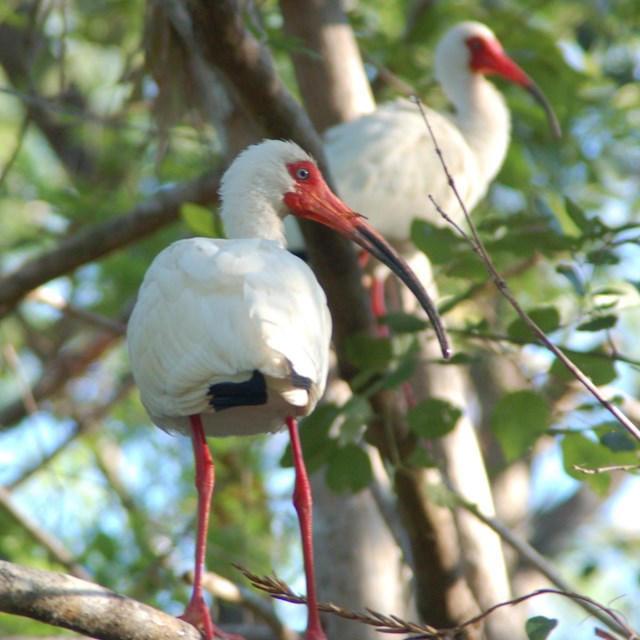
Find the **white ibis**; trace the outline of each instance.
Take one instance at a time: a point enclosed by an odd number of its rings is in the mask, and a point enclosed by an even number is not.
[[[226,636],[213,624],[201,590],[210,502],[214,481],[214,467],[205,437],[270,432],[287,425],[291,439],[296,471],[294,502],[300,522],[309,612],[306,640],[325,640],[318,616],[313,570],[311,496],[298,436],[296,418],[310,414],[323,393],[327,374],[331,325],[325,295],[309,267],[286,250],[282,219],[288,214],[311,219],[335,229],[387,264],[411,289],[434,322],[445,357],[449,354],[446,336],[426,291],[403,260],[369,225],[364,218],[345,205],[329,189],[312,158],[293,142],[268,140],[248,148],[236,158],[223,177],[220,192],[222,203],[221,214],[229,240],[197,238],[176,242],[159,254],[147,271],[129,323],[127,338],[132,369],[143,403],[152,421],[162,429],[190,434],[195,455],[198,516],[194,589],[183,618],[204,631],[207,638]]]
[[[386,238],[397,245],[406,244],[410,237],[410,225],[414,218],[427,219],[436,224],[445,224],[428,199],[430,194],[452,218],[459,220],[462,215],[437,157],[423,118],[415,103],[400,99],[382,105],[375,111],[332,128],[325,134],[325,150],[330,167],[342,197],[358,210],[366,211],[372,225]],[[464,202],[470,211],[486,193],[490,184],[502,166],[510,141],[510,113],[502,95],[484,76],[496,74],[527,89],[542,106],[556,135],[560,136],[560,128],[548,102],[534,81],[508,57],[500,43],[489,28],[479,22],[462,22],[444,34],[435,51],[435,75],[456,113],[446,115],[427,109],[428,119]]]

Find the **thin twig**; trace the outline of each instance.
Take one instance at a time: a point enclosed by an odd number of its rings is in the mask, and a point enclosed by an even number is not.
[[[556,570],[551,563],[527,542],[519,538],[509,529],[495,518],[486,515],[474,505],[465,500],[449,483],[448,488],[455,498],[458,505],[468,511],[494,531],[518,553],[528,564],[541,573],[562,592],[575,594],[573,587]],[[608,626],[613,631],[620,634],[627,632],[626,626],[618,626],[615,619],[599,604],[595,604],[586,597],[580,596],[573,600],[589,614],[595,617]]]
[[[603,397],[594,383],[557,347],[553,344],[539,326],[524,311],[508,287],[504,279],[500,276],[486,250],[471,219],[470,215],[456,187],[454,179],[449,171],[442,152],[430,124],[426,113],[419,99],[414,96],[415,101],[423,117],[443,168],[447,177],[448,183],[461,207],[472,234],[472,240],[465,233],[461,233],[470,243],[472,247],[480,257],[499,291],[507,299],[518,315],[529,328],[569,371],[605,409],[611,413],[630,434],[634,438],[640,442],[640,429],[617,407]],[[451,219],[441,208],[431,195],[428,196],[440,214],[447,221],[452,223]]]
[[[545,588],[495,605],[454,628],[448,629],[439,629],[405,620],[396,615],[386,615],[367,608],[366,613],[354,611],[340,607],[332,603],[318,603],[318,609],[323,612],[375,627],[377,631],[384,633],[403,634],[411,634],[413,640],[450,640],[466,637],[465,631],[468,627],[476,625],[499,609],[508,606],[514,606],[541,595],[558,595],[589,606],[588,610],[591,614],[596,615],[612,629],[627,640],[640,640],[640,636],[626,624],[615,611],[598,603],[590,598],[573,592],[557,589]],[[297,604],[306,604],[307,600],[304,596],[294,593],[288,585],[275,576],[259,576],[236,564],[236,568],[240,570],[255,587],[278,599]],[[603,638],[613,638],[615,636],[599,635]]]
[[[578,471],[587,475],[592,475],[606,473],[610,473],[616,471],[623,471],[627,472],[632,471],[640,471],[640,465],[615,465],[593,468],[586,468],[579,465],[573,465],[573,468]]]

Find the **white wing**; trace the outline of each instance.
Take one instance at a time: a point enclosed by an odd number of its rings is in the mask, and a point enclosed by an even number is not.
[[[432,195],[441,207],[454,219],[460,220],[462,214],[447,183],[446,176],[437,157],[425,123],[416,104],[405,100],[382,104],[375,112],[329,129],[325,135],[325,148],[332,175],[337,183],[341,197],[357,211],[368,217],[373,227],[389,240],[404,241],[409,237],[411,220],[421,218],[441,225],[445,224],[427,196]],[[484,194],[488,185],[478,185],[480,176],[474,154],[451,119],[427,109],[428,118],[460,193],[470,210]]]
[[[324,293],[307,265],[271,241],[255,239],[225,241],[197,238],[174,243],[156,258],[146,274],[128,329],[128,345],[134,376],[140,389],[142,401],[154,422],[163,428],[186,430],[189,415],[202,413],[205,426],[210,434],[248,433],[272,430],[281,426],[287,415],[304,415],[312,410],[324,390],[326,382],[331,324]],[[248,381],[256,370],[265,376],[269,395],[267,406],[244,410],[234,408],[214,413],[208,394],[212,384]],[[309,380],[308,390],[299,385],[300,377]]]

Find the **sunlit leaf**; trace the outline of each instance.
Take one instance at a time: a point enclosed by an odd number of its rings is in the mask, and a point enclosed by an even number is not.
[[[614,380],[617,376],[615,365],[615,361],[602,352],[597,350],[585,353],[583,352],[572,352],[568,354],[572,362],[597,385],[602,385],[607,384]],[[571,380],[575,378],[557,358],[553,363],[550,369],[551,374],[565,380]]]
[[[491,427],[502,447],[507,461],[512,462],[524,455],[542,434],[548,429],[550,420],[549,411],[546,403],[540,394],[530,390],[520,390],[505,395],[499,399],[494,408],[491,420]]]
[[[612,452],[604,446],[580,433],[572,433],[564,436],[562,440],[563,466],[567,474],[588,484],[598,495],[606,495],[611,482],[611,475],[607,473],[586,474],[580,471],[576,467],[594,470],[612,465]]]
[[[180,210],[180,214],[185,223],[193,233],[194,235],[206,237],[221,237],[222,235],[220,226],[217,222],[216,216],[207,208],[191,202],[182,203]]]
[[[578,229],[585,231],[589,223],[588,219],[585,215],[583,210],[572,199],[567,196],[564,197],[565,210]]]

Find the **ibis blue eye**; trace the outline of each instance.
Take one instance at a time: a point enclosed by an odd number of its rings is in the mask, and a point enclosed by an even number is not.
[[[310,176],[310,172],[307,168],[303,167],[301,167],[296,170],[296,177],[301,180],[307,180]]]

